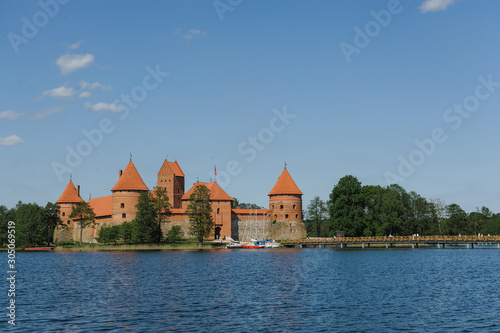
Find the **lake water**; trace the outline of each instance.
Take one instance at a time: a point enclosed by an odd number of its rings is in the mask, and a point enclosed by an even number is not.
[[[496,249],[394,249],[370,250],[293,249],[261,250],[166,251],[144,252],[85,252],[17,253],[16,331],[39,332],[61,331],[66,332],[123,331],[138,332],[153,331],[300,332],[391,332],[395,331],[422,332],[500,332],[500,251]],[[0,330],[9,329],[6,315],[1,315],[4,319]],[[4,302],[6,306],[8,286],[5,282]]]

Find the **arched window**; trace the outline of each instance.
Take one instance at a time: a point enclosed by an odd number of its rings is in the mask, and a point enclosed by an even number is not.
[[[220,208],[217,208],[217,214],[220,214]]]
[[[280,205],[280,209],[283,209],[285,207],[282,205]]]
[[[298,214],[296,214],[296,218],[298,218]]]
[[[65,216],[65,212],[62,212],[62,216]]]
[[[122,213],[122,218],[126,218],[126,214],[124,213]]]
[[[293,205],[293,209],[296,209],[296,205]]]
[[[121,203],[120,206],[120,208],[124,208],[124,203]]]
[[[288,219],[288,214],[286,214],[285,217],[285,219]]]
[[[70,224],[70,220],[69,221],[68,219],[67,224]]]

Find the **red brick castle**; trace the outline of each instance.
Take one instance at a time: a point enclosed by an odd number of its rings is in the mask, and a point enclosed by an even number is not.
[[[232,208],[233,198],[226,193],[216,182],[197,182],[185,193],[184,173],[177,161],[173,162],[165,160],[157,175],[157,186],[165,189],[172,206],[171,210],[172,214],[162,226],[164,234],[174,225],[180,225],[186,236],[189,229],[189,218],[186,213],[186,209],[189,203],[189,199],[196,186],[205,185],[210,191],[211,196],[212,214],[215,223],[214,238],[220,238],[226,236],[241,240],[247,240],[251,238],[288,239],[306,237],[305,227],[302,221],[302,193],[297,186],[286,168],[283,171],[269,194],[269,209],[250,209]],[[112,194],[107,196],[90,199],[89,203],[96,215],[96,227],[84,229],[84,242],[96,242],[95,238],[103,224],[120,224],[126,221],[132,221],[136,215],[136,206],[140,193],[150,191],[131,160],[123,171],[119,169],[119,177],[117,182],[111,190]],[[79,239],[79,226],[78,222],[69,218],[73,206],[84,200],[80,197],[80,186],[75,187],[71,179],[62,194],[56,202],[60,207],[60,217],[67,228],[58,228],[55,233],[55,241],[74,240]]]

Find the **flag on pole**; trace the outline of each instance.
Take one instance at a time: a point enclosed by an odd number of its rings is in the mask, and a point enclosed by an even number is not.
[[[215,164],[214,166],[215,178],[217,176],[217,172]]]

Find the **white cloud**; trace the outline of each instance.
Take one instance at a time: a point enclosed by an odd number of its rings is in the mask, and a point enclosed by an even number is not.
[[[77,92],[78,91],[71,87],[67,87],[66,84],[65,85],[60,87],[49,90],[43,91],[41,95],[38,99],[42,99],[44,95],[45,96],[48,96],[60,99],[72,99],[72,98]]]
[[[196,29],[189,29],[187,34],[184,37],[185,39],[189,41],[190,40],[194,37],[197,36],[204,37],[207,33],[203,31]]]
[[[0,113],[0,119],[1,119],[5,118],[11,120],[15,120],[20,117],[24,115],[24,113],[22,112],[17,111],[13,110],[8,110]]]
[[[3,138],[0,137],[0,145],[3,146],[10,146],[20,144],[25,142],[26,141],[22,139],[16,135],[13,135]]]
[[[29,116],[28,119],[33,120],[39,120],[47,117],[53,114],[61,112],[65,109],[64,108],[63,106],[58,106],[60,107],[55,107],[43,110],[41,110],[37,112],[33,115]]]
[[[84,43],[84,41],[79,41],[77,42],[69,45],[68,48],[74,50],[78,49],[80,46],[80,45]]]
[[[90,54],[66,54],[62,55],[57,59],[56,63],[60,68],[62,76],[70,73],[79,69],[87,67],[91,63],[92,63],[94,59],[94,55]]]
[[[104,111],[119,112],[123,111],[126,107],[124,105],[120,104],[116,104],[101,102],[97,103],[93,105],[91,103],[87,102],[83,104],[85,105],[85,107],[93,111]]]
[[[90,96],[91,94],[91,92],[87,91],[83,91],[85,92],[81,92],[78,97],[81,98],[85,98]]]
[[[82,90],[93,90],[98,88],[102,90],[107,90],[111,88],[111,86],[105,86],[98,82],[90,83],[85,81],[81,81],[78,85],[78,88]]]
[[[436,11],[444,10],[450,5],[459,0],[425,0],[420,7],[421,12],[424,13],[431,11],[431,12]]]

